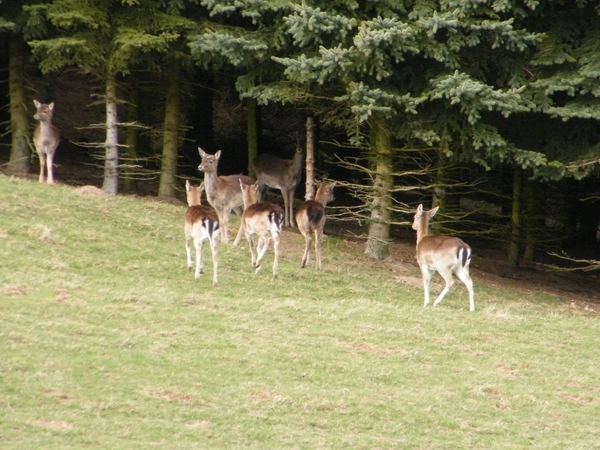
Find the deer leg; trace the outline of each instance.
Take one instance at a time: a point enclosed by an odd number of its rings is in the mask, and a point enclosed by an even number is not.
[[[278,277],[278,270],[279,252],[279,248],[280,240],[278,235],[273,237],[274,256],[273,271],[273,277],[276,278]]]
[[[219,224],[221,231],[220,238],[221,236],[221,242],[228,243],[229,239],[229,220],[230,212],[228,211],[221,210],[218,214],[220,224]]]
[[[191,244],[192,238],[188,236],[186,236],[185,246],[186,248],[187,262],[188,270],[191,271],[193,267],[193,264],[191,254]]]
[[[45,181],[45,176],[44,172],[46,164],[46,156],[44,152],[42,151],[38,151],[40,167],[39,182],[42,183]]]
[[[293,205],[294,191],[290,189],[287,189],[285,195],[286,195],[285,199],[286,203],[286,218],[288,222],[288,226],[292,227],[292,228],[296,227],[295,221],[294,220],[293,209]]]
[[[430,282],[434,272],[428,268],[426,264],[423,264],[421,267],[423,281],[424,289],[424,307],[428,306],[430,302]]]
[[[261,263],[264,256],[269,246],[270,242],[270,237],[260,237],[258,245],[258,254],[255,266],[256,268],[256,273],[260,272],[261,267]]]
[[[321,230],[320,232],[319,227],[315,230],[315,246],[316,262],[317,270],[319,271],[323,271],[322,260],[321,248],[322,242],[322,232]]]
[[[50,184],[54,184],[53,169],[53,162],[54,154],[52,153],[48,153],[47,156],[46,160],[47,172],[47,183]]]
[[[246,234],[247,240],[248,242],[251,255],[251,262],[253,267],[257,266],[256,265],[255,246],[254,236],[247,233]]]
[[[454,281],[451,269],[444,268],[443,270],[439,270],[440,275],[444,278],[446,284],[443,290],[436,299],[433,306],[439,305],[445,296],[449,291],[453,285]]]
[[[305,243],[305,248],[303,256],[302,261],[301,267],[303,268],[309,263],[310,257],[310,249],[312,242],[312,236],[310,232],[310,231],[305,234],[304,233]]]
[[[468,271],[469,270],[465,268],[461,268],[457,273],[457,275],[462,282],[464,283],[467,288],[469,294],[470,310],[472,313],[475,309],[473,283]]]
[[[242,237],[245,233],[244,230],[243,221],[241,218],[243,211],[241,208],[234,208],[233,212],[234,211],[236,215],[240,217],[240,225],[235,239],[233,245],[234,247],[238,245]]]
[[[217,233],[212,236],[210,240],[211,251],[213,266],[213,286],[217,286],[218,282],[218,267],[219,263],[218,252],[219,237]]]
[[[203,249],[204,241],[203,239],[198,242],[195,243],[196,251],[196,262],[195,279],[198,280],[203,272],[204,272],[203,267],[202,253]]]

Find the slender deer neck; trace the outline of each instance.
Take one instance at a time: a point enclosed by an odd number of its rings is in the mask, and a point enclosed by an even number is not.
[[[314,200],[318,202],[324,206],[322,207],[326,207],[328,202],[327,194],[327,190],[325,189],[318,189]]]
[[[212,192],[214,186],[216,189],[217,181],[217,175],[216,171],[204,171],[204,180],[206,193],[210,190]]]
[[[428,230],[430,218],[428,214],[424,213],[418,222],[417,233],[417,244],[426,236],[429,234]]]

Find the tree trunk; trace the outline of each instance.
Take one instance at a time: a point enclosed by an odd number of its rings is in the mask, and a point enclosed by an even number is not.
[[[389,244],[392,200],[390,194],[393,184],[393,160],[392,155],[391,140],[387,126],[387,119],[380,117],[375,117],[370,121],[371,133],[371,142],[375,168],[375,175],[373,189],[373,199],[371,205],[371,214],[365,254],[376,259],[385,259],[389,254]]]
[[[181,103],[179,92],[180,92],[180,74],[181,68],[178,61],[173,60],[168,65],[166,73],[167,77],[166,99],[163,138],[163,150],[161,164],[161,172],[158,196],[174,197],[177,191],[176,187],[177,179],[177,162],[179,143],[180,115]]]
[[[30,149],[27,138],[28,134],[28,120],[27,105],[24,90],[26,51],[22,39],[22,35],[15,33],[9,33],[9,88],[10,118],[11,136],[12,140],[11,145],[11,150],[8,168],[9,173],[27,173],[30,168]]]
[[[306,181],[305,200],[310,200],[314,199],[315,195],[314,165],[315,139],[315,124],[313,115],[306,118]]]
[[[135,193],[137,190],[137,181],[134,173],[138,165],[138,140],[139,130],[134,126],[129,126],[126,130],[125,143],[126,165],[121,171],[121,176],[123,184],[123,191],[129,193]],[[129,84],[129,96],[127,104],[127,122],[130,124],[139,121],[139,103],[140,97],[139,84],[138,79],[134,77]]]
[[[539,237],[540,228],[538,226],[536,206],[537,205],[533,182],[525,178],[523,181],[524,185],[523,190],[524,199],[523,204],[523,217],[522,221],[524,225],[524,240],[523,261],[526,263],[531,263],[534,261],[536,248]]]
[[[117,82],[115,74],[110,73],[107,77],[106,82],[106,97],[105,101],[106,107],[106,126],[105,159],[104,179],[102,188],[106,193],[114,195],[118,194],[119,168],[119,153],[118,130],[117,90]]]
[[[259,137],[259,108],[256,99],[247,99],[247,133],[248,155],[248,173],[251,177],[256,178],[253,166],[253,162],[258,153]]]
[[[522,210],[523,188],[523,181],[524,175],[522,169],[518,168],[515,168],[514,172],[512,202],[511,225],[511,234],[508,249],[508,262],[511,267],[518,268],[520,263],[521,257],[523,253],[523,225]]]

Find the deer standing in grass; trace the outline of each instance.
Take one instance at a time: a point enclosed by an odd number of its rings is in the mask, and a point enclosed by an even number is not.
[[[40,167],[39,182],[43,183],[45,180],[45,175],[44,171],[46,166],[47,172],[47,184],[54,184],[53,167],[53,163],[55,152],[60,140],[60,136],[58,128],[52,124],[52,119],[54,108],[54,103],[46,104],[41,103],[37,100],[33,100],[36,110],[34,117],[38,122],[35,128],[33,138],[33,142],[39,157]]]
[[[221,155],[221,149],[213,155],[208,154],[200,148],[198,148],[201,159],[201,163],[198,167],[199,171],[204,172],[204,182],[205,190],[208,202],[215,210],[218,216],[221,230],[220,237],[221,241],[225,243],[229,243],[229,220],[232,209],[240,218],[243,210],[243,202],[239,184],[241,180],[245,184],[254,184],[255,180],[248,176],[239,174],[226,176],[217,176],[217,168],[219,159]],[[234,244],[235,246],[241,238],[241,226]]]
[[[285,210],[285,226],[294,226],[293,205],[294,195],[297,187],[301,179],[302,164],[304,152],[302,147],[299,143],[292,159],[283,159],[267,154],[260,154],[254,159],[253,164],[257,179],[260,185],[261,198],[262,198],[267,186],[281,191],[283,197]]]
[[[417,231],[416,257],[422,273],[424,288],[424,307],[429,306],[430,282],[436,269],[444,279],[446,284],[443,290],[434,302],[434,306],[439,305],[454,283],[453,274],[457,275],[467,288],[469,294],[470,312],[475,310],[473,283],[469,274],[469,268],[472,252],[470,247],[459,238],[447,236],[428,235],[429,220],[437,213],[439,206],[428,211],[423,211],[423,206],[419,205],[415,214],[412,228]]]
[[[277,279],[278,273],[278,268],[280,237],[284,218],[284,210],[278,205],[266,202],[256,202],[260,196],[260,186],[258,181],[255,185],[246,185],[240,181],[240,187],[244,202],[244,211],[242,215],[241,227],[244,231],[250,250],[252,264],[257,274],[261,269],[261,263],[272,239],[274,251],[273,277]]]
[[[309,263],[312,234],[314,231],[315,245],[316,267],[319,271],[323,271],[321,249],[323,234],[323,230],[326,219],[325,208],[329,202],[335,200],[333,193],[335,182],[331,183],[320,183],[315,196],[315,200],[308,200],[302,203],[296,214],[296,222],[299,229],[305,239],[305,247],[301,267],[303,268]]]
[[[184,230],[188,269],[192,270],[193,264],[191,254],[191,247],[192,241],[195,249],[196,257],[195,279],[198,280],[203,272],[203,247],[205,241],[209,241],[212,256],[213,268],[213,286],[218,285],[218,266],[219,262],[218,255],[219,234],[220,230],[218,216],[213,208],[201,204],[201,196],[204,189],[204,182],[199,186],[195,186],[186,180],[186,189],[188,208],[185,215]]]

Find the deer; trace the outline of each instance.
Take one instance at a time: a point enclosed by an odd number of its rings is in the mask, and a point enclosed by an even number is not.
[[[245,184],[254,184],[255,180],[248,176],[240,174],[236,175],[220,176],[217,175],[217,167],[221,154],[221,150],[217,151],[213,156],[207,153],[199,147],[198,149],[202,161],[198,167],[199,172],[204,172],[204,183],[206,195],[208,202],[215,210],[218,216],[221,230],[220,237],[222,243],[229,243],[229,219],[232,210],[237,215],[241,217],[243,209],[243,202],[239,184],[240,180]],[[241,226],[234,243],[236,246],[241,238]]]
[[[316,267],[319,272],[323,270],[321,251],[321,247],[323,235],[323,231],[326,219],[325,208],[329,202],[335,200],[333,193],[336,182],[332,183],[320,183],[317,190],[314,200],[307,200],[301,204],[296,213],[296,222],[299,230],[304,237],[305,241],[305,248],[302,260],[301,267],[303,268],[309,263],[312,234],[314,232],[315,247]]]
[[[48,184],[54,184],[53,167],[53,163],[55,152],[60,140],[60,134],[58,128],[52,123],[52,119],[54,108],[54,103],[45,104],[33,99],[36,111],[34,118],[38,122],[35,128],[33,136],[33,142],[39,157],[40,167],[39,182],[42,183],[45,181],[45,165],[46,167]]]
[[[278,268],[280,237],[284,220],[284,210],[281,206],[267,202],[256,202],[260,197],[260,184],[258,181],[253,185],[247,185],[240,181],[240,187],[244,202],[244,209],[241,222],[241,229],[243,229],[249,246],[252,264],[255,269],[255,273],[259,273],[261,269],[261,263],[272,239],[274,251],[273,275],[274,279],[278,277]]]
[[[284,200],[285,216],[285,226],[294,227],[293,205],[294,195],[297,187],[301,179],[302,164],[304,152],[302,146],[298,144],[292,159],[282,159],[266,153],[259,154],[253,161],[253,166],[257,179],[260,183],[261,197],[262,198],[267,186],[281,191]]]
[[[203,248],[205,241],[209,241],[211,251],[213,266],[213,286],[218,285],[218,267],[219,263],[218,250],[220,228],[219,220],[215,210],[211,207],[207,206],[201,204],[201,197],[204,190],[204,182],[197,186],[193,185],[186,179],[186,192],[188,207],[186,211],[184,224],[185,242],[188,269],[191,271],[193,267],[191,252],[191,243],[193,242],[196,255],[196,264],[194,276],[197,281],[204,272],[203,267]]]
[[[445,287],[435,301],[434,306],[439,305],[454,283],[453,275],[457,275],[460,280],[465,284],[469,294],[470,312],[475,311],[473,283],[469,273],[469,269],[472,253],[471,247],[457,237],[437,235],[429,235],[428,231],[430,219],[437,213],[439,206],[425,212],[421,203],[417,208],[413,221],[412,228],[417,231],[416,258],[422,273],[424,288],[424,307],[428,307],[430,300],[430,281],[437,270],[445,281]]]

